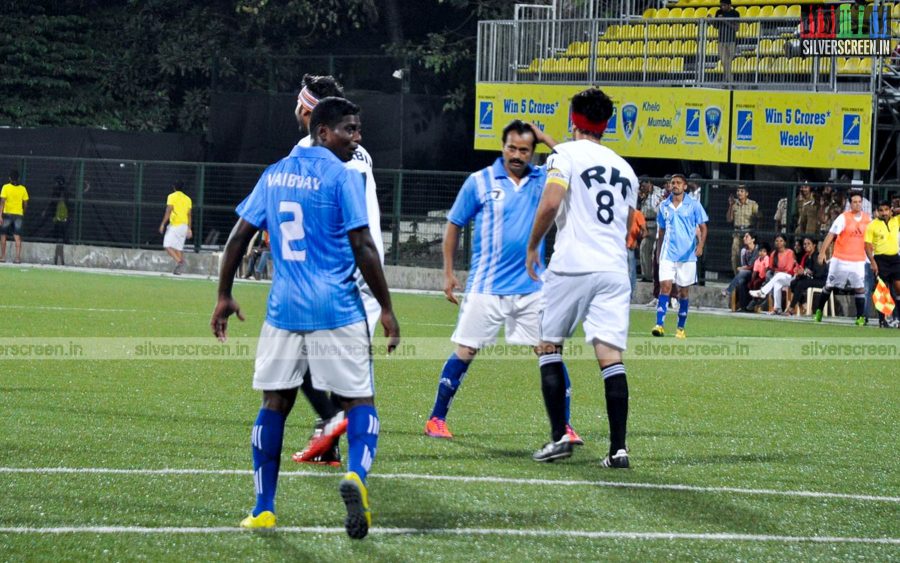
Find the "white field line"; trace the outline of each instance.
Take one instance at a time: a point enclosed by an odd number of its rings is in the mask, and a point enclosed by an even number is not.
[[[900,545],[900,538],[880,538],[825,536],[789,536],[717,533],[631,532],[534,529],[451,528],[373,528],[369,531],[374,535],[427,535],[482,536],[549,537],[563,537],[597,539],[679,540],[745,542],[884,544],[889,545]],[[77,533],[100,534],[204,534],[253,533],[237,527],[152,527],[130,526],[82,526],[78,527],[0,527],[0,534],[72,534]],[[344,528],[328,527],[279,527],[273,532],[282,533],[323,534],[345,534]]]
[[[900,503],[900,497],[811,491],[800,491],[727,487],[708,487],[674,484],[573,480],[526,479],[492,476],[464,476],[413,474],[376,474],[371,475],[374,479],[440,481],[547,486],[578,487],[586,486],[631,489],[658,490],[711,493],[730,493],[737,494],[816,498],[828,498],[861,501]],[[109,474],[132,475],[252,475],[252,470],[225,469],[221,470],[197,469],[128,469],[106,468],[72,468],[60,467],[30,468],[0,467],[0,473],[15,474]],[[280,473],[280,477],[306,477],[335,478],[338,474],[310,471],[286,471]]]

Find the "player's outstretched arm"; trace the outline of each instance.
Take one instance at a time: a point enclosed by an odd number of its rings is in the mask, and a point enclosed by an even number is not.
[[[543,266],[540,259],[539,245],[551,227],[565,194],[566,187],[548,179],[545,187],[536,214],[532,230],[529,239],[526,258],[526,268],[529,276],[536,281],[540,279],[537,273],[537,269]]]
[[[707,236],[708,231],[706,223],[700,223],[699,228],[698,244],[695,253],[697,257],[701,257],[703,253]]]
[[[458,247],[459,236],[461,228],[453,222],[448,221],[442,245],[444,280],[445,281],[443,290],[448,301],[458,305],[458,300],[454,294],[454,289],[462,289],[461,285],[454,273],[454,257]]]
[[[235,225],[226,243],[219,275],[218,298],[210,323],[213,333],[219,340],[224,342],[227,337],[227,329],[228,317],[234,313],[240,321],[244,320],[239,304],[232,298],[232,290],[234,278],[241,260],[251,239],[255,236],[258,228],[240,218]]]
[[[825,264],[827,252],[835,237],[833,233],[829,232],[826,237],[822,244],[821,248],[819,252],[818,259],[819,264]]]
[[[388,352],[392,352],[400,342],[400,328],[392,309],[391,299],[376,246],[371,236],[368,226],[350,230],[348,236],[357,266],[382,309],[381,320],[388,342]]]

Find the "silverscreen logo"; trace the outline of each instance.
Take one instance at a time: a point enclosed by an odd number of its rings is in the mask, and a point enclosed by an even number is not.
[[[806,56],[844,56],[867,57],[889,57],[892,51],[891,30],[893,3],[884,3],[877,5],[852,2],[836,4],[803,5],[801,9],[800,40],[802,53]]]

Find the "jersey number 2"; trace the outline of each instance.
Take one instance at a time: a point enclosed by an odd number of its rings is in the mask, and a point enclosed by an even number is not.
[[[292,201],[281,201],[279,207],[279,214],[290,214],[292,219],[279,222],[282,240],[281,245],[282,255],[284,260],[302,262],[306,260],[306,250],[292,250],[291,243],[301,241],[305,238],[305,232],[303,226],[303,210],[300,203]]]
[[[581,178],[588,190],[593,182],[603,186],[620,186],[623,199],[627,198],[627,191],[631,186],[629,179],[620,175],[620,171],[614,167],[610,169],[610,178],[608,182],[604,177],[607,170],[602,166],[596,166],[586,170],[581,174]],[[614,218],[613,206],[614,204],[614,195],[609,189],[602,189],[597,193],[596,202],[598,206],[597,215],[598,220],[603,224],[609,224],[613,222]]]

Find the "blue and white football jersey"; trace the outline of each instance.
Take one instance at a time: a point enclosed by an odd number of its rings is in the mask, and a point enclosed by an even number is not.
[[[685,194],[681,204],[676,209],[670,196],[660,206],[657,216],[657,224],[659,229],[665,229],[665,233],[661,248],[660,259],[675,262],[689,262],[698,260],[695,254],[697,243],[696,230],[699,225],[708,222],[708,216],[699,201]]]
[[[466,288],[467,292],[495,295],[514,295],[529,294],[541,289],[541,282],[530,279],[525,266],[527,245],[542,192],[546,174],[543,167],[532,167],[519,186],[509,178],[503,164],[503,158],[498,158],[494,164],[470,175],[463,185],[448,216],[448,220],[458,226],[463,227],[474,218],[471,266]],[[543,263],[544,245],[542,241],[540,249],[541,257]]]
[[[365,319],[364,309],[354,277],[356,266],[347,232],[368,225],[363,179],[359,172],[349,169],[326,147],[295,147],[289,156],[267,168],[251,193],[237,208],[238,215],[252,225],[269,231],[275,273],[269,295],[266,320],[270,325],[284,330],[307,331],[339,328]]]

